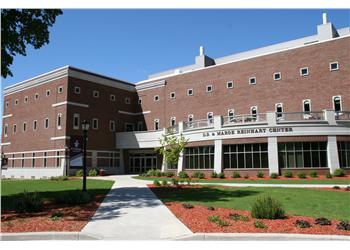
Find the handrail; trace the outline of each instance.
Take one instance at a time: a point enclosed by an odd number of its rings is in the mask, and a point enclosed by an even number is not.
[[[266,122],[266,113],[260,113],[256,114],[248,114],[238,115],[228,116],[224,116],[223,119],[222,125],[223,125],[242,124],[247,123]]]
[[[324,113],[323,111],[311,111],[309,112],[287,112],[275,113],[276,115],[276,120],[279,121],[308,121],[306,120],[313,121],[320,121],[325,120]]]

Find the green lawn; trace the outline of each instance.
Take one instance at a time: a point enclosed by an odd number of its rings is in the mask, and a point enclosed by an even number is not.
[[[332,219],[343,219],[350,220],[350,192],[337,192],[329,190],[323,190],[300,188],[261,187],[224,188],[204,187],[200,189],[196,188],[166,188],[156,189],[157,194],[163,202],[176,202],[187,203],[217,207],[230,208],[240,210],[250,210],[252,204],[259,195],[269,195],[280,201],[285,209],[287,214],[294,215],[300,215],[314,217],[324,217]]]
[[[64,192],[71,190],[82,190],[82,180],[74,180],[61,181],[47,180],[1,180],[1,209],[12,209],[13,200],[15,200],[18,196],[21,193],[25,190],[29,192],[38,192],[41,197],[45,200],[51,200],[58,195]],[[87,179],[87,189],[90,194],[94,196],[96,195],[108,193],[114,182],[112,181],[101,180],[97,180]]]
[[[319,180],[315,179],[300,179],[296,177],[292,180],[286,180],[279,179],[263,180],[265,179],[257,180],[252,180],[246,179],[242,180],[242,179],[237,180],[229,179],[231,180],[226,179],[204,180],[206,179],[192,181],[194,182],[203,183],[240,183],[273,184],[321,184],[340,185],[338,184],[346,185],[350,185],[350,179],[323,179]],[[166,178],[146,177],[136,176],[135,179],[148,180],[152,181],[155,180],[160,180],[158,181],[165,180],[169,181],[173,178]]]

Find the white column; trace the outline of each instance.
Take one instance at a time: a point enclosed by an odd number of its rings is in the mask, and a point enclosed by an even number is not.
[[[269,126],[276,126],[276,113],[274,112],[267,112],[266,115],[267,122]]]
[[[324,114],[324,119],[329,122],[327,123],[330,125],[335,125],[337,124],[335,118],[335,112],[332,110],[323,110]]]
[[[214,171],[217,173],[221,173],[222,171],[222,140],[215,140],[214,143]]]
[[[183,129],[184,128],[183,124],[184,126],[183,121],[180,121],[178,124],[178,130],[179,134],[183,133]]]
[[[60,167],[62,172],[62,176],[65,176],[70,174],[68,173],[67,173],[66,158],[62,158],[60,163],[61,163]]]
[[[222,117],[220,116],[214,116],[214,128],[217,129],[221,129],[222,125]]]
[[[328,166],[330,170],[330,174],[331,172],[333,174],[336,169],[340,168],[339,163],[338,152],[336,136],[328,136],[327,150],[327,154]]]
[[[278,154],[278,146],[277,137],[268,137],[268,157],[269,171],[269,175],[271,175],[273,173],[279,173]]]
[[[92,160],[91,164],[92,168],[97,168],[97,151],[92,151],[92,155],[91,162]]]
[[[181,172],[182,170],[183,172],[183,161],[184,155],[183,150],[180,154],[178,161],[177,168],[177,173]]]

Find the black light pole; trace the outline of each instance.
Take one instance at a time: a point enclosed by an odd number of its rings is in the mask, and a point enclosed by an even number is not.
[[[81,125],[83,132],[83,138],[84,136],[83,143],[83,190],[81,191],[85,192],[86,191],[86,187],[87,171],[86,160],[86,156],[87,138],[87,132],[89,128],[90,124],[85,119],[81,124]]]

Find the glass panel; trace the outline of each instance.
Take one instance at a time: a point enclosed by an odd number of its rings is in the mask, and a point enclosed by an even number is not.
[[[244,167],[248,168],[252,168],[253,167],[252,164],[252,154],[250,153],[245,154],[246,156],[246,166]]]
[[[285,164],[287,163],[286,160],[286,154],[283,152],[279,152],[279,167],[282,168],[286,168],[289,167]]]
[[[254,144],[252,145],[253,147],[253,151],[257,152],[260,151],[259,145],[261,144]]]
[[[238,147],[238,152],[244,152],[244,144],[239,144]]]
[[[303,150],[310,150],[310,142],[303,142]]]
[[[267,152],[268,145],[266,144],[268,143],[262,143],[264,144],[260,144],[261,148],[261,151],[266,151]]]
[[[237,163],[237,154],[232,154],[231,157],[231,168],[238,168]]]
[[[307,167],[311,167],[311,156],[309,151],[304,151],[304,167],[309,168]]]
[[[290,151],[292,152],[287,152],[288,162],[288,167],[290,168],[294,168],[295,166],[295,164],[294,151]]]
[[[223,168],[225,169],[226,168],[230,168],[230,160],[229,162],[230,155],[226,154],[223,156]]]
[[[260,165],[260,153],[253,153],[253,168],[258,168],[262,167]]]
[[[268,160],[268,153],[262,153],[261,156],[262,167],[261,165],[262,168],[267,168],[269,167]]]
[[[244,159],[244,154],[243,153],[239,153],[238,156],[238,168],[245,168]]]
[[[317,167],[321,166],[319,164],[319,152],[317,151],[313,151],[312,154],[312,167]]]
[[[318,142],[311,142],[311,150],[318,150],[319,146],[318,148]]]
[[[300,142],[296,142],[295,145],[295,150],[302,150],[302,143]]]
[[[251,152],[252,150],[252,145],[250,144],[245,144],[245,152]]]
[[[323,151],[321,152],[320,153],[320,167],[328,167],[327,160],[327,152]]]
[[[294,153],[296,154],[296,167],[298,168],[302,168],[303,166],[303,155],[301,151],[299,152]]]

